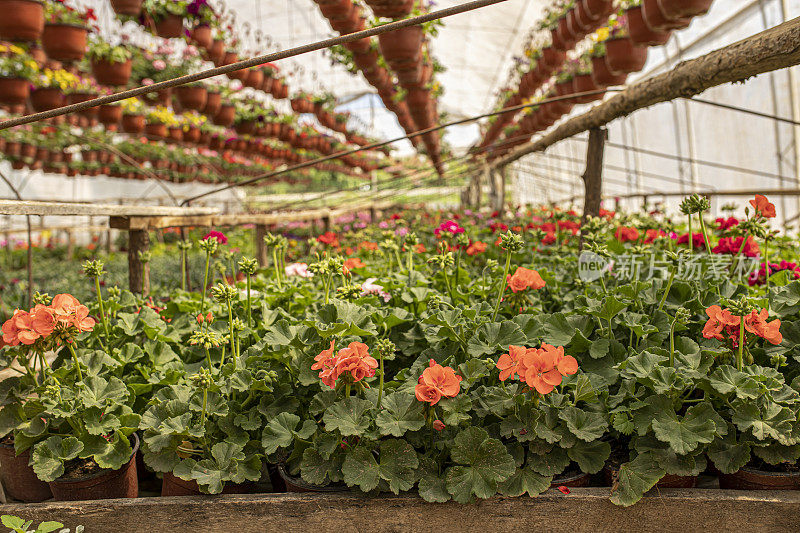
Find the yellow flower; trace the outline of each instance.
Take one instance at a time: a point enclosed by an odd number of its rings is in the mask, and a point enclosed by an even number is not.
[[[598,29],[596,33],[597,41],[598,42],[603,42],[607,40],[608,40],[610,33],[609,28],[605,27]]]
[[[7,50],[8,50],[17,55],[24,54],[25,52],[23,49],[15,45],[10,45]]]

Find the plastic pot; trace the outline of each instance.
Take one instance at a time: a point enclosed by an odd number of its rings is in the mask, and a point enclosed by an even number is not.
[[[592,60],[593,69],[592,76],[595,83],[598,87],[605,87],[623,85],[625,84],[628,74],[627,73],[617,74],[612,73],[608,68],[605,56],[600,57],[593,57]]]
[[[263,84],[264,79],[264,75],[263,71],[259,69],[254,69],[252,68],[247,70],[247,76],[245,80],[243,80],[243,84],[248,87],[256,89],[260,88]]]
[[[610,71],[614,74],[626,74],[641,71],[646,63],[647,59],[648,51],[647,47],[635,45],[629,37],[621,37],[617,38],[606,40],[606,63]]]
[[[237,133],[241,135],[247,135],[251,134],[255,130],[256,124],[254,120],[246,120],[235,124],[234,128]]]
[[[33,470],[29,465],[30,455],[29,450],[24,451],[20,455],[16,455],[13,444],[0,444],[0,480],[7,495],[13,498],[27,503],[44,501],[51,498],[52,494],[48,484],[38,479]]]
[[[49,483],[53,495],[56,500],[63,501],[92,500],[118,498],[138,498],[138,483],[135,457],[139,446],[139,438],[135,433],[130,437],[133,448],[131,456],[127,463],[117,470],[105,470],[79,479],[65,479],[61,478]]]
[[[171,472],[164,473],[161,494],[162,497],[171,496],[188,496],[203,495],[196,481],[186,481],[173,475]],[[249,494],[256,485],[253,483],[246,483],[240,484],[226,483],[221,494]]]
[[[206,88],[201,85],[183,85],[176,88],[176,96],[181,106],[185,109],[199,111],[205,107],[208,93]]]
[[[637,6],[627,10],[626,13],[630,38],[634,44],[642,46],[660,46],[667,43],[671,35],[671,31],[661,32],[655,32],[646,24],[643,15],[643,6]]]
[[[132,60],[130,59],[124,62],[114,62],[104,59],[93,59],[91,64],[93,74],[97,82],[102,85],[117,86],[127,85],[131,75],[132,69]]]
[[[141,14],[142,8],[143,0],[110,0],[114,12],[120,15],[137,17]]]
[[[155,22],[155,31],[158,36],[164,38],[178,38],[183,37],[184,26],[184,19],[180,15],[168,14],[161,19]]]
[[[219,110],[222,104],[222,97],[221,93],[217,92],[207,92],[206,99],[206,103],[201,111],[204,115],[213,117]]]
[[[38,0],[0,0],[0,11],[4,14],[0,19],[0,39],[11,41],[36,41],[41,38],[44,28],[44,7],[42,2]]]
[[[106,126],[114,126],[120,123],[123,113],[122,105],[103,105],[99,107],[98,114],[98,121]]]
[[[644,0],[642,3],[642,13],[646,24],[652,31],[661,32],[671,30],[687,28],[691,22],[691,17],[671,19],[665,17],[658,5],[658,0]]]
[[[672,474],[666,474],[656,483],[655,487],[662,488],[692,488],[696,486],[698,478],[698,476],[683,476]],[[619,471],[619,465],[613,465],[607,464],[602,471],[607,484],[612,487],[614,478]]]
[[[333,484],[325,486],[313,485],[306,482],[301,478],[291,476],[286,470],[285,465],[279,464],[277,467],[278,473],[286,486],[286,491],[298,493],[307,492],[318,492],[327,493],[348,491],[347,487],[341,484]]]
[[[680,18],[693,17],[706,14],[714,0],[658,0],[658,4],[663,14],[666,18],[674,20]]]
[[[141,115],[124,114],[122,117],[122,130],[127,133],[132,134],[140,134],[145,131],[146,124],[145,117]]]
[[[732,474],[719,474],[719,480],[720,488],[725,489],[754,490],[800,490],[800,472],[772,472],[760,470],[749,466],[745,466],[737,472]]]
[[[183,140],[183,130],[179,125],[174,127],[169,127],[168,130],[167,140],[173,142],[179,142]]]
[[[225,41],[220,39],[215,39],[207,50],[207,56],[209,61],[213,62],[217,66],[221,65],[226,53],[225,48]]]
[[[589,485],[590,479],[590,475],[582,472],[571,474],[561,477],[556,477],[552,480],[551,485],[552,488],[556,488],[560,486],[564,486],[573,488],[580,487],[585,487]]]
[[[235,111],[235,106],[228,104],[222,104],[218,112],[213,116],[213,120],[214,124],[222,126],[229,127],[233,124],[235,117],[236,109]]]
[[[78,61],[82,59],[86,53],[88,30],[85,26],[66,24],[53,24],[47,23],[42,34],[42,45],[48,57],[57,61],[66,62]]]
[[[200,48],[207,49],[211,47],[214,41],[211,28],[209,25],[202,24],[194,27],[191,31],[190,39],[200,47]]]
[[[153,137],[159,139],[163,139],[167,137],[168,133],[167,127],[165,124],[157,123],[148,123],[145,127],[145,132],[147,136]]]
[[[0,78],[0,103],[11,105],[16,105],[23,104],[27,101],[30,94],[30,81],[20,78]]]
[[[585,74],[581,75],[576,75],[573,79],[573,88],[576,93],[596,91],[603,88],[596,84],[592,75],[590,74]],[[600,100],[604,97],[604,93],[598,93],[600,94],[592,95],[582,96],[575,99],[576,103],[585,104]]]
[[[64,95],[60,88],[54,87],[52,88],[42,88],[34,89],[30,94],[30,100],[34,111],[39,112],[45,111],[64,106],[65,99]]]
[[[542,61],[548,66],[551,71],[563,65],[566,60],[566,53],[553,47],[547,47],[542,50]]]
[[[400,64],[418,62],[421,56],[421,48],[423,37],[423,31],[421,26],[410,26],[401,29],[379,35],[379,45],[381,53],[384,57],[392,66]]]
[[[587,13],[591,19],[600,19],[603,17],[607,17],[614,12],[613,3],[611,0],[581,0]]]

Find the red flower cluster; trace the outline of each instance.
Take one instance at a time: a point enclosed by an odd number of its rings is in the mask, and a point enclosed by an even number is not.
[[[218,244],[223,245],[227,244],[228,240],[224,233],[214,230],[213,230],[204,236],[202,240],[208,240],[212,238],[216,238]]]
[[[701,249],[705,248],[705,243],[703,233],[692,233],[692,244],[693,248],[697,249]],[[679,245],[683,244],[684,245],[688,244],[689,236],[688,232],[679,236],[676,242]]]
[[[38,304],[28,312],[17,309],[11,318],[2,325],[3,342],[8,345],[15,346],[20,344],[31,345],[40,339],[47,339],[55,332],[59,335],[65,334],[71,336],[79,333],[94,330],[95,320],[88,316],[89,310],[70,294],[58,294],[49,306]]]
[[[311,370],[320,370],[319,376],[323,383],[334,389],[338,378],[344,376],[351,384],[360,381],[366,377],[373,377],[379,362],[369,355],[367,345],[359,342],[351,342],[347,347],[342,349],[334,356],[334,349],[335,341],[331,341],[329,349],[322,351],[315,359],[315,363],[311,366]]]
[[[756,195],[754,199],[749,201],[753,207],[758,215],[765,218],[772,218],[776,217],[776,212],[774,204],[768,201],[766,197],[762,195]]]
[[[718,254],[725,254],[736,255],[742,247],[743,237],[734,238],[722,238],[712,250],[713,253]],[[749,236],[742,252],[746,257],[757,257],[760,253],[760,249],[758,245],[755,241],[752,236]]]
[[[769,275],[771,276],[780,271],[789,271],[794,279],[800,279],[800,267],[795,263],[782,260],[779,264],[773,263],[769,263]],[[766,270],[765,265],[761,262],[759,271],[753,271],[748,278],[748,282],[750,286],[757,285],[762,285],[766,283]]]
[[[717,225],[717,229],[721,231],[726,231],[733,227],[737,226],[739,224],[739,220],[737,218],[733,217],[724,218],[720,217],[715,219]]]
[[[545,282],[536,270],[532,270],[522,267],[517,267],[516,272],[508,277],[508,287],[515,293],[520,292],[529,288],[537,290],[545,286]]]
[[[325,244],[335,248],[339,246],[339,239],[335,232],[328,231],[317,237],[317,241],[323,244]]]
[[[560,384],[564,376],[576,374],[578,370],[578,363],[574,357],[564,354],[564,348],[543,343],[540,348],[529,348],[521,346],[509,345],[509,353],[501,356],[496,365],[500,372],[500,381],[516,376],[530,387],[543,395],[552,392],[556,386]]]
[[[453,220],[451,220],[442,223],[441,225],[434,230],[434,234],[438,239],[444,231],[453,235],[462,233],[466,230]]]
[[[738,347],[740,328],[742,317],[733,315],[729,309],[723,309],[717,305],[712,305],[705,311],[709,317],[703,329],[703,336],[708,339],[713,338],[723,341],[728,340],[732,342],[734,347]],[[767,323],[768,312],[765,308],[758,312],[754,310],[744,317],[744,323],[745,331],[762,338],[775,345],[780,344],[783,339],[780,329],[781,321],[777,319]]]
[[[474,256],[485,252],[487,248],[487,244],[481,241],[477,241],[472,243],[468,246],[466,250],[466,254],[470,256]]]
[[[639,240],[639,232],[636,228],[632,227],[619,226],[615,233],[615,238],[622,243],[631,241],[632,242]]]
[[[415,396],[419,401],[428,403],[433,406],[443,397],[454,397],[460,392],[460,384],[462,377],[455,374],[455,371],[450,367],[443,367],[431,359],[429,362],[429,367],[424,370],[415,387]]]

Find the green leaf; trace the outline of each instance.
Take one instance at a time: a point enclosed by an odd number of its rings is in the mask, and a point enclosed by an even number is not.
[[[388,439],[381,442],[379,469],[380,477],[387,482],[391,491],[396,494],[411,489],[417,480],[416,470],[419,465],[417,454],[413,447],[406,441],[398,439]]]
[[[725,439],[717,439],[709,445],[706,453],[716,467],[723,473],[728,474],[732,474],[738,471],[750,461],[751,457],[751,449],[749,444],[735,441],[735,431],[731,430]]]
[[[505,321],[485,323],[478,328],[468,342],[467,351],[471,357],[481,357],[485,355],[492,355],[500,351],[507,350],[509,345],[517,345],[526,342],[527,338],[516,323],[510,320]]]
[[[381,404],[381,409],[376,418],[376,423],[382,435],[391,435],[395,437],[401,437],[408,431],[415,431],[420,429],[425,425],[424,408],[422,402],[417,401],[414,395],[406,392],[398,391],[386,395]]]
[[[577,330],[567,319],[563,313],[555,313],[547,318],[543,325],[544,333],[543,340],[548,343],[557,346],[565,346],[571,341]]]
[[[373,404],[366,400],[351,396],[335,403],[324,411],[323,419],[327,431],[332,431],[337,430],[344,436],[361,436],[370,428],[370,419],[366,413],[373,408]]]
[[[488,433],[483,428],[471,427],[461,431],[455,438],[451,450],[451,458],[457,465],[449,468],[446,475],[446,488],[455,500],[461,503],[468,503],[474,495],[479,498],[488,498],[496,494],[498,483],[503,482],[514,474],[516,468],[514,460],[500,441],[489,437]]]
[[[546,476],[554,476],[562,473],[571,462],[566,450],[558,446],[549,448],[545,447],[537,453],[531,448],[527,461],[527,465],[539,474]]]
[[[295,437],[302,439],[307,439],[316,431],[316,424],[311,420],[306,420],[301,429],[297,432],[297,427],[300,423],[300,417],[293,414],[284,412],[274,417],[264,429],[262,436],[262,445],[266,454],[274,453],[279,448],[289,447],[293,442]]]
[[[715,436],[717,427],[714,420],[707,418],[707,410],[694,406],[688,409],[685,416],[681,417],[672,409],[661,411],[653,421],[652,426],[656,438],[669,444],[672,449],[679,455],[685,455],[696,449],[701,443],[707,444],[713,441]]]
[[[729,365],[721,365],[713,372],[709,378],[710,385],[717,391],[722,394],[727,394],[734,393],[737,398],[744,399],[753,399],[758,397],[760,393],[760,389],[756,381],[744,373]]]
[[[345,483],[349,486],[357,486],[365,492],[369,492],[377,487],[380,479],[380,469],[377,461],[373,455],[370,449],[362,446],[357,446],[348,451],[342,467],[342,472]]]
[[[609,443],[599,440],[591,442],[586,442],[579,440],[574,445],[566,451],[570,459],[578,464],[582,472],[590,474],[594,474],[602,470],[606,461],[610,457],[611,451],[611,447]]]
[[[31,465],[38,478],[43,481],[48,482],[53,481],[63,475],[64,471],[64,462],[78,457],[84,446],[77,438],[73,437],[64,438],[57,436],[52,436],[47,439],[39,443],[35,446],[31,455]]]
[[[632,461],[622,465],[617,478],[612,485],[611,498],[613,504],[627,507],[639,501],[645,493],[649,490],[665,475],[665,471],[657,464],[650,454],[640,454]]]
[[[133,453],[133,450],[127,437],[120,432],[117,432],[115,441],[109,444],[103,452],[99,454],[95,454],[93,458],[101,468],[116,470],[120,468],[130,460]]]
[[[517,497],[526,494],[532,497],[542,493],[549,489],[552,481],[552,476],[544,476],[536,472],[528,466],[522,468],[518,468],[514,474],[504,482],[500,483],[499,490],[504,496]]]
[[[772,465],[777,465],[782,463],[795,464],[800,458],[800,443],[789,446],[773,443],[767,446],[754,448],[753,453],[765,462]]]
[[[447,490],[445,477],[439,475],[438,470],[439,470],[435,460],[425,456],[421,456],[417,476],[419,478],[418,489],[420,496],[426,501],[431,502],[442,503],[450,500],[451,496]]]
[[[465,394],[460,394],[452,398],[443,398],[438,405],[442,408],[443,414],[442,419],[445,424],[449,426],[457,426],[462,422],[471,420],[470,413],[472,406],[472,400]]]
[[[600,438],[603,436],[608,427],[608,422],[603,414],[594,412],[585,411],[579,408],[572,406],[566,406],[559,411],[559,418],[565,422],[570,432],[576,437],[587,442],[591,442]]]
[[[304,452],[300,467],[302,479],[308,483],[321,486],[334,479],[337,469],[337,464],[334,458],[324,458],[315,448],[307,448]]]
[[[103,407],[114,404],[124,403],[128,396],[128,391],[124,383],[119,378],[111,376],[108,380],[98,376],[87,376],[83,382],[83,387],[79,396],[82,403],[86,408],[93,407]]]
[[[781,406],[773,402],[766,402],[759,406],[752,403],[747,403],[737,400],[733,405],[734,409],[731,420],[743,433],[750,430],[757,439],[762,441],[771,438],[782,444],[790,445],[795,443],[791,438],[793,426],[796,422],[796,418],[790,409]]]

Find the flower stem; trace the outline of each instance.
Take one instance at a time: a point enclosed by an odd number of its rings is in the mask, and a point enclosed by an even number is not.
[[[668,281],[659,304],[658,310],[661,310],[663,307],[672,285],[676,273],[676,269],[673,264]]]
[[[739,341],[738,346],[737,357],[736,362],[737,370],[741,372],[743,367],[743,352],[744,348],[745,326],[745,317],[740,317]]]
[[[511,251],[507,249],[506,254],[506,263],[505,261],[504,271],[501,282],[501,287],[498,296],[494,311],[492,317],[492,321],[495,321],[496,317],[497,316],[502,298],[507,285],[507,277],[510,269],[511,255]]]
[[[106,340],[106,347],[110,341],[110,337],[109,333],[108,322],[105,312],[104,307],[103,300],[100,287],[99,277],[94,277],[96,291],[99,308],[100,316],[103,323]],[[101,345],[103,344],[101,341]]]
[[[380,377],[379,378],[379,389],[377,403],[377,408],[380,409],[381,407],[383,393],[384,383],[384,357],[383,350],[380,350],[379,353]]]
[[[765,269],[766,289],[766,301],[767,299],[766,307],[768,313],[770,309],[770,302],[769,298],[770,294],[770,269],[768,255],[769,249],[768,247],[769,243],[769,239],[767,238],[764,243],[764,265]]]
[[[281,284],[281,280],[278,260],[277,255],[277,251],[274,247],[272,251],[273,262],[275,274],[276,282],[280,291],[282,287]]]
[[[207,251],[205,261],[204,278],[202,290],[201,302],[201,306],[200,313],[204,315],[205,308],[206,290],[208,283],[208,278],[210,262],[210,251]]]
[[[203,388],[203,401],[201,415],[201,426],[205,433],[205,425],[207,408],[208,392],[208,388]]]
[[[688,245],[690,253],[694,252],[693,240],[692,223],[692,218],[691,214],[689,215],[688,216]]]
[[[705,223],[701,211],[698,215],[705,245],[707,253],[711,255],[712,253]]]
[[[186,250],[181,249],[181,288],[184,292],[187,286],[186,281],[187,270],[186,267]]]
[[[231,355],[234,359],[235,363],[235,340],[233,322],[232,304],[229,299],[227,302],[228,314],[228,319],[229,331],[231,350]],[[221,361],[220,369],[222,367],[222,363],[225,361]]]
[[[83,377],[78,357],[71,343],[67,343],[68,346],[74,361],[74,366],[77,372],[79,381],[83,381]]]
[[[247,322],[248,328],[252,328],[252,323],[251,300],[251,276],[248,271],[246,280],[247,298]]]

